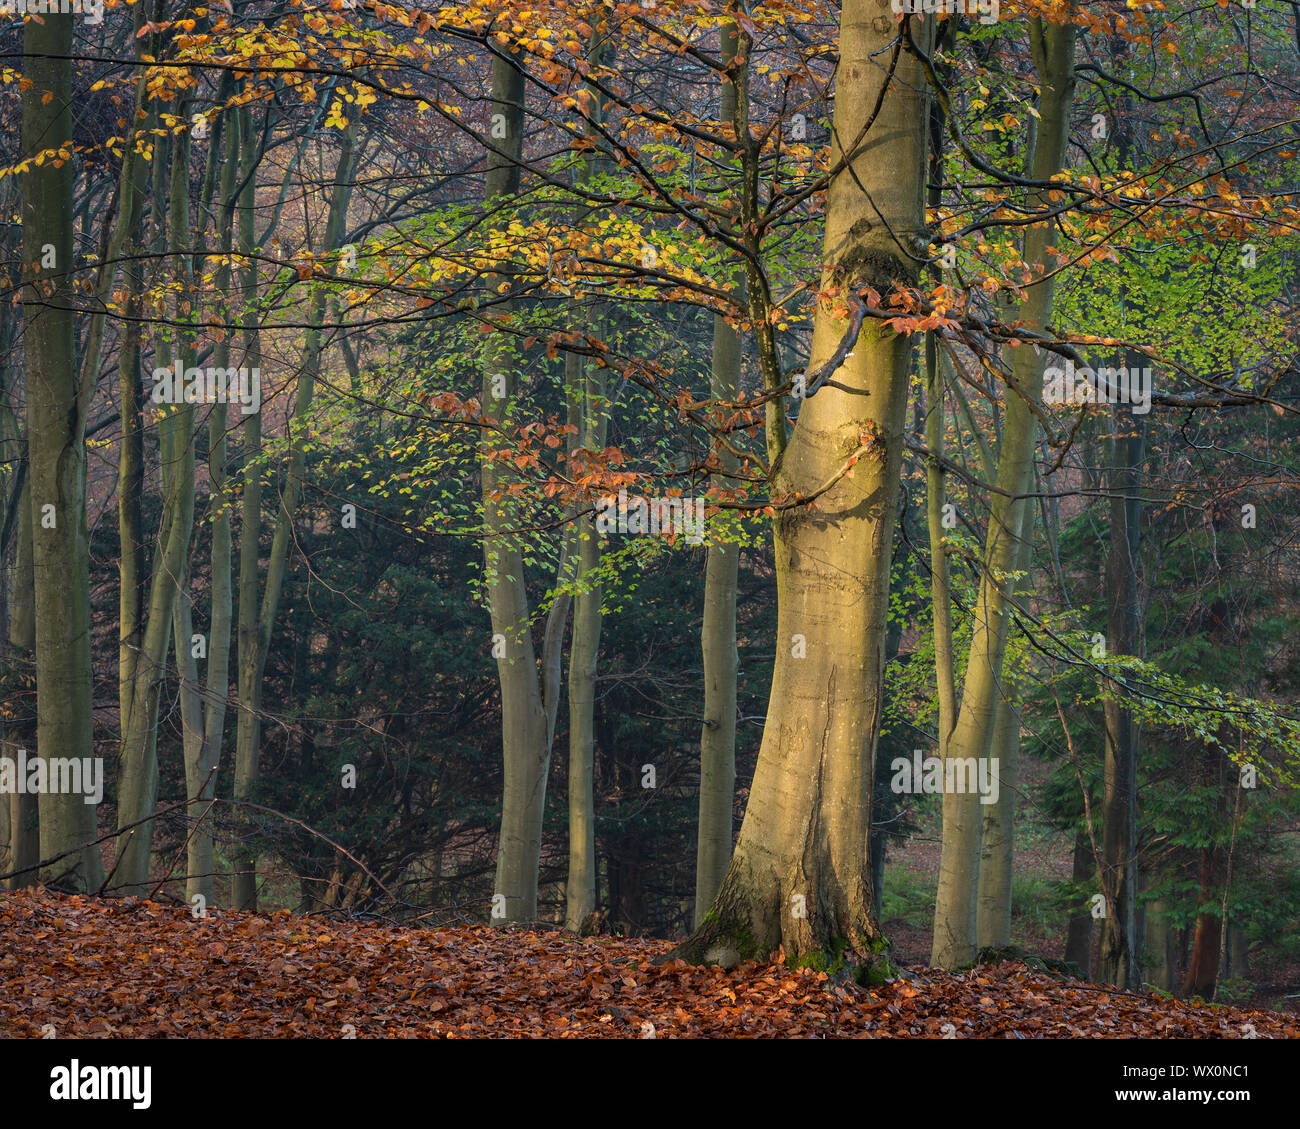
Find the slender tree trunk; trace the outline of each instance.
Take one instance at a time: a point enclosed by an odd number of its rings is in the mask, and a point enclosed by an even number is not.
[[[734,811],[738,660],[736,626],[739,544],[711,540],[707,549],[701,639],[704,686],[696,872],[695,927],[699,928],[721,885],[732,856]],[[734,401],[738,379],[738,340],[722,318],[715,315],[713,399]],[[712,481],[720,486],[728,480],[717,474]],[[729,370],[731,378],[728,389],[726,378],[715,379]]]
[[[118,522],[120,552],[119,583],[119,738],[124,738],[133,705],[136,661],[141,649],[145,593],[146,560],[143,527],[144,472],[142,374],[143,348],[141,326],[145,280],[142,262],[145,194],[145,165],[134,152],[138,129],[154,125],[145,109],[147,78],[143,66],[138,80],[132,123],[124,148],[124,165],[120,182],[124,201],[118,221],[126,260],[124,264],[125,316],[118,362],[122,431],[119,453]],[[140,32],[145,16],[142,4],[133,8],[135,32]],[[101,293],[110,285],[115,265],[111,252]],[[139,37],[135,40],[137,59],[154,45]],[[92,329],[92,343],[98,336]]]
[[[780,511],[774,529],[778,600],[778,647],[764,736],[744,823],[722,886],[700,929],[675,952],[690,960],[727,965],[780,950],[790,961],[868,963],[880,935],[872,911],[869,839],[873,762],[882,708],[890,569],[907,396],[910,343],[883,324],[868,319],[829,383],[806,398],[787,446],[781,403],[768,417],[769,455],[778,463],[773,498],[817,495],[816,510],[803,503]],[[833,177],[828,193],[821,288],[808,371],[813,374],[835,357],[849,329],[847,306],[869,285],[884,294],[897,282],[916,284],[916,247],[924,245],[924,171],[928,89],[922,69],[908,53],[890,57],[897,30],[869,0],[846,0],[841,9],[840,52],[831,161],[849,166]],[[748,293],[753,314],[766,281],[751,274]],[[930,20],[913,22],[928,48]]]
[[[24,347],[28,453],[32,504],[38,754],[42,760],[93,757],[88,531],[86,520],[85,419],[92,388],[83,386],[76,356],[73,226],[76,167],[72,160],[46,160],[23,173],[22,236]],[[22,95],[22,150],[24,159],[70,144],[73,138],[71,64],[74,15],[46,12],[42,18],[26,20],[23,30],[24,78],[28,84]],[[96,836],[95,808],[79,793],[46,791],[39,796],[41,858],[75,852],[43,869],[40,879],[49,885],[93,892],[104,880]]]
[[[1105,733],[1102,888],[1107,903],[1098,958],[1098,980],[1122,987],[1140,985],[1139,950],[1136,938],[1137,846],[1136,828],[1138,736],[1136,722],[1121,697],[1113,696],[1104,701]],[[1144,446],[1143,430],[1139,419],[1119,404],[1114,405],[1110,493],[1110,543],[1106,589],[1110,596],[1107,648],[1111,655],[1128,655],[1137,653],[1139,608],[1136,567],[1140,533],[1140,485]]]
[[[577,537],[579,589],[574,598],[574,616],[570,658],[569,689],[569,852],[565,928],[576,932],[596,907],[596,876],[594,786],[594,702],[601,620],[601,589],[593,576],[600,563],[599,539],[591,517],[579,517]]]
[[[546,741],[546,722],[531,631],[522,556],[514,531],[514,507],[508,497],[497,497],[509,475],[490,454],[502,440],[487,433],[481,450],[480,471],[484,516],[484,553],[485,583],[501,690],[504,782],[492,923],[535,920],[537,913],[538,868],[550,751]],[[495,58],[492,75],[492,119],[504,123],[504,137],[496,141],[501,154],[489,154],[485,198],[490,209],[516,196],[520,181],[519,160],[522,150],[524,85],[522,73],[506,58]],[[508,427],[518,384],[512,345],[500,335],[489,342],[484,359],[481,396],[484,414]],[[510,303],[496,305],[499,316],[509,316]]]
[[[924,357],[926,386],[924,421],[924,438],[929,453],[926,475],[926,507],[930,554],[931,589],[938,717],[938,745],[940,757],[944,757],[957,714],[952,626],[951,592],[947,549],[944,544],[945,518],[945,472],[940,461],[945,447],[945,381],[935,332],[926,332]],[[930,108],[929,128],[928,207],[937,211],[942,205],[944,112],[939,100],[934,99]],[[958,381],[953,381],[953,392],[969,418],[970,411],[963,398]],[[985,473],[991,477],[994,468],[985,446]],[[972,433],[980,435],[979,427],[971,426]],[[932,266],[931,275],[937,277],[938,269]]]
[[[998,493],[992,502],[972,639],[959,711],[944,760],[979,763],[989,755],[999,703],[1003,695],[1001,672],[1009,619],[1006,586],[1021,554],[1020,513],[1029,503],[1023,498],[1032,483],[1036,419],[1031,406],[1040,394],[1044,355],[1027,343],[1012,350],[1012,379],[1016,388],[1008,388],[997,472]],[[945,791],[943,798],[943,837],[931,964],[952,969],[973,961],[976,949],[978,875],[983,811],[977,791]],[[1065,160],[1074,81],[1074,27],[1034,22],[1034,57],[1041,84],[1041,116],[1031,169],[1034,180],[1046,181],[1059,172]],[[1057,240],[1054,223],[1030,227],[1025,238],[1023,259],[1043,276],[1029,285],[1020,310],[1020,322],[1041,332],[1051,319],[1055,286],[1047,249]],[[1047,190],[1034,190],[1032,204],[1045,211],[1051,207]]]
[[[701,637],[704,684],[703,720],[700,743],[701,749],[694,927],[699,929],[723,881],[732,854],[738,666],[736,621],[739,545],[711,538],[707,547]],[[710,395],[715,402],[735,402],[738,391],[741,353],[739,336],[721,315],[714,314]],[[736,459],[722,446],[715,448],[723,471],[710,477],[713,488],[728,490],[733,484],[727,473],[735,471]],[[736,82],[728,81],[721,86],[720,120],[736,125]],[[738,34],[734,23],[722,31],[722,60],[736,66]]]
[[[262,432],[260,411],[248,414],[243,421],[242,450],[243,483],[240,510],[240,535],[237,637],[237,689],[239,706],[236,721],[236,749],[232,792],[234,801],[248,801],[257,777],[260,733],[261,672],[259,662],[258,606],[260,587],[260,546],[262,495]],[[249,107],[241,106],[237,114],[241,156],[240,173],[241,192],[237,207],[237,237],[240,255],[251,255],[254,244],[254,181],[257,162],[257,144]],[[255,829],[237,808],[235,826],[241,841],[234,853],[231,892],[231,908],[253,910],[257,905]],[[261,370],[261,352],[256,263],[246,257],[241,279],[244,367]]]
[[[1012,890],[1014,871],[1014,829],[1020,743],[1020,717],[1013,698],[1014,686],[1010,679],[1003,679],[1008,697],[999,704],[990,753],[997,764],[993,771],[999,781],[998,800],[984,808],[979,875],[977,916],[977,944],[979,948],[1003,948],[1011,944]]]
[[[0,540],[0,602],[0,666],[11,704],[8,717],[0,722],[0,755],[13,756],[30,744],[18,719],[31,696],[22,692],[32,645],[20,646],[13,626],[25,607],[26,627],[31,628],[30,510],[27,504],[27,476],[22,437],[15,408],[21,371],[13,361],[22,308],[10,305],[0,312],[0,357],[11,359],[0,373],[0,462],[3,466],[3,507],[4,535]],[[38,834],[34,798],[30,814],[16,802],[27,797],[16,790],[0,795],[0,875],[38,861]],[[11,228],[0,237],[0,253],[11,262],[19,258],[20,233]],[[18,205],[15,183],[12,178],[0,190],[0,207],[11,214]],[[34,870],[17,878],[0,880],[0,890],[37,880]],[[24,528],[26,540],[25,584],[21,564],[21,539]]]
[[[232,548],[229,509],[225,495],[228,404],[213,403],[208,422],[208,461],[209,507],[215,515],[212,521],[210,631],[206,641],[207,667],[206,688],[202,685],[192,645],[193,634],[192,598],[187,581],[178,595],[173,616],[180,679],[186,795],[194,803],[187,812],[186,898],[202,897],[204,906],[213,904],[215,861],[212,821],[208,809],[216,791],[216,776],[229,692],[229,666],[232,631]],[[221,164],[218,219],[218,246],[223,258],[214,275],[213,288],[221,304],[220,322],[230,325],[231,313],[226,298],[231,279],[229,256],[232,249],[235,177],[239,162],[239,132],[232,119],[224,137],[226,153]],[[214,365],[223,370],[229,366],[231,344],[224,335],[214,346]]]
[[[542,694],[546,733],[546,746],[548,750],[553,748],[563,676],[563,641],[573,597],[567,586],[571,584],[575,560],[576,543],[570,530],[566,531],[561,543],[557,574],[557,591],[547,614],[544,631],[541,664]]]
[[[1009,610],[1005,589],[1020,553],[1019,508],[1007,504],[1007,495],[997,495],[993,505],[984,560],[985,570],[974,615],[975,624],[959,713],[945,752],[945,762],[979,763],[989,756],[996,719],[1006,689],[1001,674]],[[945,790],[943,797],[943,839],[936,907],[932,964],[950,969],[970,962],[975,958],[977,891],[984,806],[977,791]],[[1001,454],[998,465],[998,486],[1013,496],[1023,494],[1030,477],[1034,419],[1019,396],[1009,393]]]
[[[979,947],[1003,948],[1010,945],[1014,864],[1015,818],[1019,789],[1020,732],[1021,724],[1015,678],[1004,671],[1004,695],[999,701],[990,754],[997,763],[991,768],[999,783],[997,801],[984,807],[977,912],[977,943]],[[1027,573],[1031,562],[1035,507],[1028,503],[1021,508],[1020,548],[1015,565],[1017,574]],[[1018,590],[1028,590],[1027,577],[1013,582]]]
[[[977,944],[979,948],[1004,948],[1010,945],[1013,902],[1014,853],[1016,804],[1019,785],[1020,719],[1013,678],[1004,677],[1005,696],[999,704],[991,746],[991,756],[996,762],[990,770],[998,780],[998,799],[984,808],[977,906]],[[1026,525],[1033,513],[1026,507]]]
[[[590,514],[578,516],[574,523],[574,574],[577,586],[573,599],[573,616],[568,689],[569,715],[569,761],[568,765],[569,851],[565,897],[566,901],[565,928],[577,932],[597,907],[594,785],[595,731],[595,695],[602,613],[602,592],[597,576],[601,556],[599,535]],[[594,362],[585,366],[576,354],[568,354],[574,382],[571,392],[578,431],[576,446],[596,452],[605,447],[605,378]],[[593,322],[599,324],[600,316],[593,314]]]
[[[195,467],[193,435],[194,405],[187,403],[169,405],[159,424],[164,504],[159,551],[155,558],[141,646],[135,662],[130,711],[124,720],[122,770],[119,782],[118,826],[121,830],[152,814],[156,807],[159,777],[156,752],[158,703],[172,631],[173,610],[179,594],[193,530]],[[192,293],[190,257],[179,252],[190,246],[189,133],[184,131],[173,138],[168,230],[178,289],[172,308],[173,325],[155,344],[155,368],[165,368],[178,363],[188,370],[194,363],[193,339],[179,325],[188,319]],[[128,892],[147,893],[153,829],[152,820],[131,828],[119,839],[117,880]]]
[[[600,538],[590,513],[575,519],[577,591],[574,596],[569,682],[569,761],[568,770],[569,838],[565,927],[576,932],[596,909],[597,887],[594,786],[595,730],[595,697],[603,598],[597,575],[601,558]],[[579,355],[570,353],[566,358],[566,382],[572,408],[576,409],[577,446],[589,451],[602,451],[606,444],[606,370],[595,358],[584,363]],[[595,68],[605,64],[605,29],[594,15],[588,62]],[[588,83],[590,123],[586,132],[593,134],[604,120],[604,104],[599,89]],[[600,334],[605,312],[599,303],[591,311],[589,321],[595,334]],[[586,180],[594,169],[588,160],[579,173],[579,180]]]
[[[15,564],[8,624],[8,664],[24,689],[21,712],[6,725],[6,751],[12,755],[16,749],[34,750],[36,746],[35,686],[30,680],[34,669],[35,621],[32,520],[29,479],[20,488],[14,554]],[[37,884],[39,878],[35,865],[40,859],[39,822],[37,796],[16,791],[0,799],[10,811],[11,851],[9,871],[23,871],[7,882],[9,890]],[[16,421],[6,409],[12,429],[10,433],[17,436]]]

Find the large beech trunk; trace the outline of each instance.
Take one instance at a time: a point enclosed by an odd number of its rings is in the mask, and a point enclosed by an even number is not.
[[[910,341],[870,319],[832,380],[805,401],[787,447],[779,451],[773,497],[819,494],[815,502],[781,510],[774,529],[779,611],[776,662],[764,736],[744,823],[721,889],[701,927],[675,953],[687,959],[724,965],[777,952],[804,964],[866,963],[879,936],[872,909],[869,833],[874,752],[882,709],[888,592],[908,380]],[[822,288],[808,372],[830,361],[847,334],[846,304],[869,285],[884,294],[895,282],[916,283],[918,249],[925,250],[923,199],[927,89],[921,66],[904,52],[889,78],[896,24],[879,20],[880,8],[866,0],[847,0],[842,7],[833,165],[846,156],[853,169],[836,173],[828,193]]]

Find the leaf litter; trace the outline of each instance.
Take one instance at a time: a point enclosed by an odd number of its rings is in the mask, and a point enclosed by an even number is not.
[[[435,929],[308,917],[282,910],[267,914],[214,910],[197,919],[184,907],[132,898],[105,900],[36,888],[0,896],[0,1037],[153,1038],[451,1038],[839,1038],[1300,1038],[1300,1020],[1291,1015],[1178,1001],[1150,992],[1122,992],[1044,972],[1011,961],[950,973],[918,966],[870,989],[838,981],[824,972],[751,962],[730,970],[653,962],[671,949],[670,941],[579,937],[560,932],[479,926]]]

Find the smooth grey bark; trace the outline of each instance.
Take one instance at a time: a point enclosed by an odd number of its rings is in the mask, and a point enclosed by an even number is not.
[[[569,724],[568,794],[569,822],[569,853],[565,895],[566,901],[565,928],[578,932],[596,908],[596,865],[594,784],[595,728],[595,695],[603,598],[598,576],[601,555],[600,538],[590,513],[576,515],[573,528],[573,619],[568,686]],[[571,353],[565,360],[570,379],[571,416],[579,430],[570,449],[603,450],[606,430],[605,377],[602,370]]]

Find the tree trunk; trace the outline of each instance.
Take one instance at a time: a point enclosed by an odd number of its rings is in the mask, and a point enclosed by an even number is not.
[[[566,532],[561,542],[557,574],[557,590],[547,614],[544,631],[541,664],[542,697],[546,730],[546,746],[548,750],[553,748],[563,676],[563,641],[573,597],[566,586],[571,584],[575,560],[576,543],[570,530]]]
[[[212,404],[208,422],[208,461],[209,507],[215,514],[212,522],[210,611],[206,686],[202,685],[192,645],[193,629],[192,602],[187,576],[175,606],[173,618],[180,679],[186,795],[193,805],[187,810],[186,900],[202,897],[204,906],[213,904],[215,861],[212,823],[208,809],[216,791],[216,776],[229,692],[229,665],[232,630],[232,553],[229,508],[225,499],[228,404]],[[230,324],[231,314],[227,298],[231,272],[228,257],[232,249],[235,181],[239,160],[239,131],[232,119],[224,137],[226,150],[221,165],[218,214],[218,249],[223,258],[214,275],[213,290],[221,304],[219,315],[222,324]],[[213,363],[219,369],[229,368],[230,340],[224,335],[214,346]],[[216,153],[215,137],[209,160]]]
[[[998,781],[997,801],[984,807],[978,887],[976,936],[978,948],[1004,948],[1010,945],[1014,867],[1015,818],[1019,787],[1020,716],[1014,678],[1003,676],[1004,697],[999,701],[990,754],[997,762],[990,771]],[[1016,567],[1023,571],[1028,565],[1034,510],[1027,504],[1021,512],[1022,550]]]
[[[495,496],[508,477],[502,464],[491,459],[491,451],[500,440],[485,434],[481,450],[480,469],[484,517],[485,585],[497,660],[502,705],[503,795],[492,924],[535,920],[537,911],[538,869],[550,752],[531,630],[522,555],[513,534],[515,508],[508,498]],[[485,196],[488,206],[515,196],[520,180],[518,160],[522,151],[524,83],[522,73],[506,58],[496,57],[492,74],[492,119],[504,123],[505,136],[496,143],[502,154],[489,155]],[[483,363],[481,401],[484,414],[508,425],[517,384],[512,345],[500,335],[488,343]],[[509,316],[510,302],[496,304],[498,316]]]
[[[35,688],[30,682],[34,666],[35,624],[32,517],[30,503],[30,478],[20,488],[14,553],[15,565],[9,611],[7,660],[16,680],[24,687],[21,712],[6,725],[6,751],[13,755],[13,749],[36,749],[36,729]],[[9,889],[18,889],[39,883],[35,865],[40,859],[38,798],[30,793],[14,791],[0,801],[6,803],[10,814],[11,853],[9,872],[21,871],[6,883]],[[7,409],[6,416],[12,426],[10,434],[17,436],[16,421]]]
[[[569,679],[569,849],[565,928],[576,932],[596,907],[596,870],[594,794],[594,700],[601,622],[601,589],[594,575],[601,561],[598,535],[591,517],[578,518],[577,545],[577,570],[579,589],[575,596]]]
[[[1135,721],[1115,686],[1114,695],[1104,702],[1105,746],[1103,812],[1102,890],[1107,902],[1098,959],[1098,979],[1122,987],[1140,985],[1139,950],[1136,939],[1137,847],[1136,829],[1138,736]],[[1114,406],[1110,493],[1110,541],[1106,587],[1110,597],[1107,646],[1110,655],[1129,655],[1137,653],[1139,612],[1136,567],[1140,533],[1140,482],[1144,448],[1143,430],[1140,421],[1118,404]],[[1130,356],[1125,360],[1139,363],[1137,357]]]
[[[1020,512],[1030,504],[1022,498],[1032,485],[1036,419],[1031,406],[1039,397],[1045,356],[1028,343],[1012,349],[1012,378],[1016,387],[1006,392],[1005,419],[997,469],[998,493],[991,503],[983,570],[960,708],[944,757],[948,760],[981,762],[989,755],[999,703],[1003,695],[1001,672],[1009,619],[1006,587],[1022,551]],[[975,958],[978,879],[983,811],[977,791],[945,791],[943,798],[943,834],[931,964],[951,969],[969,963]],[[1034,57],[1041,84],[1041,118],[1031,168],[1033,180],[1048,181],[1064,167],[1074,80],[1074,27],[1034,21]],[[1051,319],[1056,284],[1047,249],[1056,242],[1055,223],[1043,223],[1027,229],[1023,259],[1044,276],[1029,285],[1018,318],[1028,328],[1042,332]],[[1052,207],[1047,189],[1031,192],[1031,205],[1045,211]]]
[[[704,685],[703,721],[700,742],[700,774],[694,927],[699,929],[723,881],[732,854],[738,669],[736,621],[739,545],[711,538],[707,547],[701,637]],[[721,315],[714,314],[710,398],[719,403],[734,402],[738,393],[741,350],[739,336]],[[720,445],[715,448],[723,471],[710,477],[712,487],[725,490],[733,485],[727,474],[735,471],[736,458]],[[720,120],[736,125],[737,84],[724,81],[720,97]],[[734,24],[722,29],[722,59],[735,66],[739,34]]]
[[[769,454],[778,466],[771,494],[778,499],[818,494],[815,507],[802,503],[780,510],[774,530],[778,601],[778,647],[764,736],[747,810],[734,854],[716,899],[702,925],[673,955],[724,966],[780,951],[790,962],[868,964],[880,937],[873,917],[869,839],[873,760],[882,709],[890,567],[908,386],[910,340],[869,319],[829,383],[806,398],[787,446],[781,404],[768,418]],[[808,370],[812,374],[834,357],[849,328],[846,305],[869,286],[882,293],[918,280],[914,249],[924,246],[924,164],[928,90],[922,69],[910,54],[890,54],[897,30],[869,0],[846,0],[841,9],[839,63],[831,167],[844,160],[828,189],[823,275]],[[751,317],[762,281],[750,278]]]
[[[1196,920],[1191,954],[1180,994],[1184,997],[1200,996],[1206,999],[1212,998],[1217,981],[1219,964],[1221,917],[1218,911],[1219,851],[1211,846],[1201,850],[1200,885],[1197,903],[1203,908]]]
[[[157,721],[159,698],[172,631],[172,619],[193,530],[195,467],[193,436],[194,405],[186,403],[168,405],[159,425],[164,507],[149,593],[148,608],[140,649],[135,660],[129,711],[123,719],[122,771],[119,781],[118,828],[122,830],[154,813],[158,792]],[[179,326],[191,318],[192,289],[189,256],[179,253],[190,245],[189,134],[184,131],[173,138],[170,191],[167,208],[169,236],[178,287],[171,308],[173,325],[155,340],[155,368],[192,367],[194,358],[192,337]],[[118,840],[117,880],[128,893],[147,894],[153,832],[152,820],[131,828]],[[162,215],[160,198],[155,194],[155,204]]]
[[[569,852],[566,888],[566,928],[577,932],[597,906],[594,785],[595,731],[595,696],[603,597],[597,574],[601,558],[601,543],[591,515],[577,517],[574,527],[577,587],[574,597],[569,680],[569,763],[568,768]],[[604,366],[592,357],[585,365],[579,355],[571,353],[566,358],[566,384],[578,434],[573,437],[579,447],[596,453],[606,446],[606,383]],[[598,88],[588,83],[588,136],[595,134],[604,117],[603,98]],[[592,32],[588,60],[593,67],[605,63],[604,29],[598,25]],[[599,304],[590,312],[591,333],[600,334],[605,315]],[[588,180],[592,162],[585,161],[578,180]]]
[[[260,736],[261,670],[259,665],[258,624],[260,542],[262,497],[262,433],[260,412],[252,412],[243,420],[242,453],[243,484],[240,511],[240,538],[236,656],[238,705],[232,798],[236,801],[247,801],[257,777]],[[254,244],[254,177],[257,161],[257,146],[249,107],[241,106],[237,113],[241,155],[240,182],[243,187],[237,205],[237,240],[241,255],[251,255]],[[237,807],[235,825],[241,840],[234,851],[230,901],[233,909],[255,910],[257,903],[255,830]],[[244,367],[261,369],[261,357],[256,262],[246,257],[241,282]]]
[[[143,225],[145,198],[145,163],[134,153],[138,131],[158,124],[145,109],[147,77],[143,67],[138,81],[130,128],[127,132],[120,183],[123,201],[118,220],[126,260],[123,266],[126,317],[118,359],[122,430],[119,456],[118,511],[119,551],[119,737],[124,737],[132,710],[137,659],[143,644],[146,562],[143,525],[144,470],[142,372],[142,318],[145,283]],[[108,262],[102,266],[101,297],[109,291],[115,268],[111,248]],[[92,329],[89,363],[98,363],[96,355],[103,332]],[[157,46],[146,39],[135,38],[137,58]],[[145,19],[142,5],[133,8],[134,29],[138,34]]]
[[[14,554],[20,509],[23,503],[26,468],[22,455],[21,434],[13,405],[17,402],[19,378],[15,346],[22,307],[7,303],[0,311],[0,468],[0,511],[4,527],[0,539],[0,672],[10,692],[9,725],[0,720],[0,755],[12,756],[19,745],[12,743],[16,734],[12,725],[19,682],[12,658],[10,627],[16,589]],[[10,798],[15,792],[0,793],[0,875],[12,871],[15,846]],[[21,233],[10,227],[0,235],[0,256],[10,262],[18,261]],[[9,183],[0,185],[0,212],[12,215],[18,205],[16,181],[9,177]],[[0,889],[8,889],[8,880],[0,878]]]
[[[82,385],[76,353],[73,228],[76,166],[72,160],[46,160],[23,173],[22,236],[24,347],[28,453],[32,505],[38,756],[43,760],[93,757],[89,568],[86,491],[85,421],[93,385]],[[71,63],[74,15],[47,12],[43,17],[26,21],[23,28],[24,78],[29,84],[22,94],[22,153],[24,160],[73,142]],[[48,885],[92,892],[104,882],[94,808],[80,793],[44,791],[38,798],[41,858],[73,852],[41,870],[41,880]],[[41,266],[49,251],[54,255],[53,266]]]

